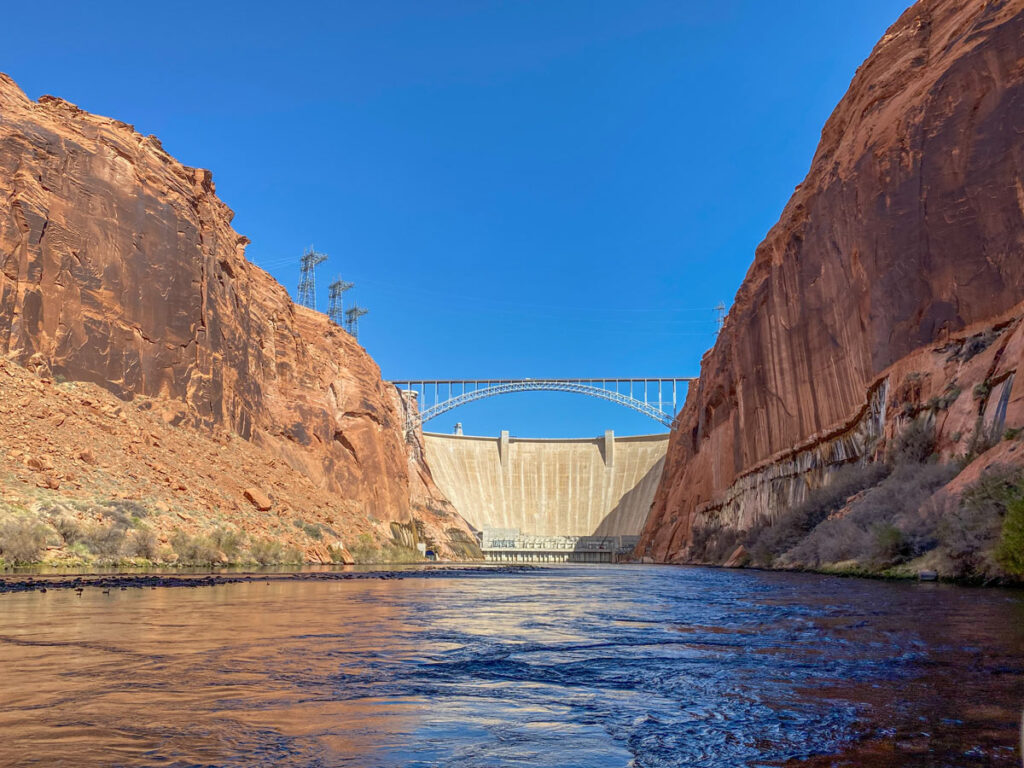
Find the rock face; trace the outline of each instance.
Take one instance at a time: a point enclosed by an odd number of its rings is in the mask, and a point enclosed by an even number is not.
[[[1022,355],[1019,326],[1024,296],[1024,1],[919,0],[890,29],[855,75],[849,90],[825,126],[811,169],[757,252],[713,350],[703,360],[700,381],[692,387],[672,435],[666,467],[638,553],[660,560],[686,560],[694,525],[744,528],[799,500],[834,466],[874,452],[922,398],[965,391],[949,414],[960,414],[944,426],[948,452],[956,430],[976,428],[978,418],[997,417],[1008,426],[1024,425],[1024,383],[1013,375]],[[964,345],[987,339],[985,355],[964,355]],[[970,396],[975,385],[1000,395]]]
[[[0,75],[0,346],[8,357],[58,380],[93,382],[126,400],[145,396],[167,404],[167,423],[200,430],[226,430],[261,448],[269,461],[282,462],[307,477],[350,515],[412,526],[414,507],[447,509],[446,499],[420,475],[429,474],[408,456],[400,398],[361,346],[324,316],[293,304],[284,288],[244,258],[247,239],[231,229],[232,211],[216,197],[210,171],[185,167],[167,154],[156,138],[141,136],[125,123],[93,115],[52,96],[31,102],[8,77]],[[464,531],[456,516],[447,525]]]

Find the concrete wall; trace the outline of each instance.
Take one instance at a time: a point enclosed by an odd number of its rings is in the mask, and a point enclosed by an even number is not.
[[[609,431],[604,438],[558,440],[510,438],[505,431],[499,438],[424,433],[425,455],[435,481],[465,519],[476,528],[517,528],[524,533],[543,536],[636,535],[642,531],[661,474],[668,442],[668,434],[614,438]]]

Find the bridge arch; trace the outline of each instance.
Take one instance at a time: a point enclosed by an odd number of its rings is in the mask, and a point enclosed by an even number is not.
[[[419,403],[419,423],[424,423],[462,405],[487,398],[516,392],[545,391],[568,392],[605,400],[634,410],[670,428],[681,398],[686,396],[680,385],[687,385],[695,379],[686,377],[665,378],[552,379],[410,380],[392,381],[399,389],[416,392]]]

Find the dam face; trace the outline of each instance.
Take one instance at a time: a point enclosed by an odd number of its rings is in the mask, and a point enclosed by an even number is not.
[[[470,525],[481,531],[492,529],[516,530],[533,537],[603,537],[638,536],[643,529],[663,467],[669,434],[615,438],[610,431],[601,439],[536,439],[510,438],[505,431],[497,438],[427,433],[423,435],[426,458],[435,481]]]

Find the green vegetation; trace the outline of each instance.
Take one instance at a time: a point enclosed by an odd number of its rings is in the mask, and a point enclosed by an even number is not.
[[[996,550],[996,560],[1006,571],[1016,577],[1024,577],[1024,497],[1017,497],[1007,507],[1006,514],[1004,518],[999,543]],[[1018,492],[1022,491],[1018,486]]]
[[[210,540],[212,544],[217,550],[220,556],[228,562],[237,562],[242,554],[244,549],[245,539],[244,535],[236,530],[225,528],[217,528],[212,531],[210,535]]]
[[[309,537],[318,541],[323,539],[323,531],[320,524],[312,523],[307,523],[304,521],[297,519],[295,521],[295,526],[304,532]]]
[[[339,564],[345,563],[345,551],[340,542],[336,545],[333,545],[328,548],[329,555],[331,559],[332,563]]]
[[[207,566],[218,564],[297,564],[305,561],[305,553],[299,548],[271,539],[249,539],[242,531],[227,525],[192,533],[179,529],[172,530],[168,539],[159,539],[152,521],[161,511],[152,512],[146,503],[134,500],[107,499],[88,501],[74,500],[50,501],[27,507],[0,502],[0,566],[27,565],[40,562],[48,546],[53,550],[47,560],[61,564],[79,566],[90,564],[141,565],[160,562],[182,565]],[[323,540],[325,533],[340,538],[329,526],[294,520],[295,527],[311,539]],[[405,557],[405,553],[385,547],[376,561],[383,562],[391,555]],[[341,561],[345,556],[340,546],[330,549],[336,560]],[[276,534],[285,533],[279,525]]]
[[[968,444],[966,452],[961,461],[962,465],[965,466],[979,456],[984,453],[995,445],[1000,441],[1001,435],[998,431],[993,428],[986,428],[981,415],[979,415],[976,421],[974,431]]]
[[[774,523],[760,527],[750,532],[746,545],[754,564],[769,566],[781,555],[797,545],[832,514],[840,509],[852,495],[876,485],[889,474],[889,468],[883,464],[853,464],[842,468],[834,474],[829,484],[810,492],[806,501],[782,514]],[[730,545],[719,545],[719,552],[725,551]]]
[[[936,447],[934,429],[930,419],[926,417],[918,417],[911,421],[894,440],[887,457],[889,463],[895,466],[926,463],[934,459]]]
[[[939,550],[949,563],[953,574],[961,578],[979,580],[997,578],[1007,573],[1011,575],[1020,575],[1012,566],[1024,552],[1024,543],[1015,536],[1015,517],[1011,512],[1024,498],[1024,474],[1018,469],[995,464],[984,471],[979,479],[965,489],[958,504],[950,504],[937,523]]]
[[[199,535],[192,536],[182,531],[176,531],[170,540],[170,544],[179,564],[200,565],[210,565],[221,560],[216,546],[210,537]]]
[[[38,561],[47,544],[48,532],[46,526],[36,520],[25,517],[17,517],[4,521],[0,526],[0,555],[5,563],[14,565],[29,564]]]
[[[743,543],[757,566],[804,568],[853,575],[913,576],[920,569],[936,570],[948,576],[975,581],[1024,579],[1024,470],[998,465],[988,467],[975,482],[965,488],[959,500],[942,490],[965,464],[941,464],[936,460],[934,431],[929,418],[923,415],[911,421],[891,445],[884,464],[848,466],[833,474],[828,485],[810,492],[804,502],[782,513],[774,522],[743,532],[731,532],[716,526],[694,529],[692,549],[695,558],[721,563],[737,544]],[[995,442],[978,424],[966,461]]]
[[[159,555],[159,543],[155,533],[147,528],[141,528],[132,532],[127,538],[124,551],[128,557],[151,561],[157,560]]]
[[[251,542],[249,550],[253,561],[261,565],[290,564],[301,563],[304,557],[301,551],[296,548],[283,546],[279,541],[265,539],[259,539]]]
[[[86,528],[80,540],[88,551],[103,561],[116,560],[121,554],[126,538],[126,527],[113,523],[107,525],[96,523]]]
[[[423,558],[418,550],[392,541],[378,544],[371,535],[364,533],[358,537],[356,543],[349,550],[356,564],[373,564],[421,562]]]
[[[965,341],[958,354],[953,356],[965,362],[969,360],[989,347],[994,340],[998,337],[999,332],[990,329],[969,338]]]
[[[890,475],[849,503],[843,516],[825,520],[781,557],[784,562],[815,568],[827,563],[853,561],[864,567],[881,569],[905,562],[935,546],[933,525],[919,516],[918,511],[933,493],[955,476],[957,468],[946,465],[908,463],[897,466]]]

